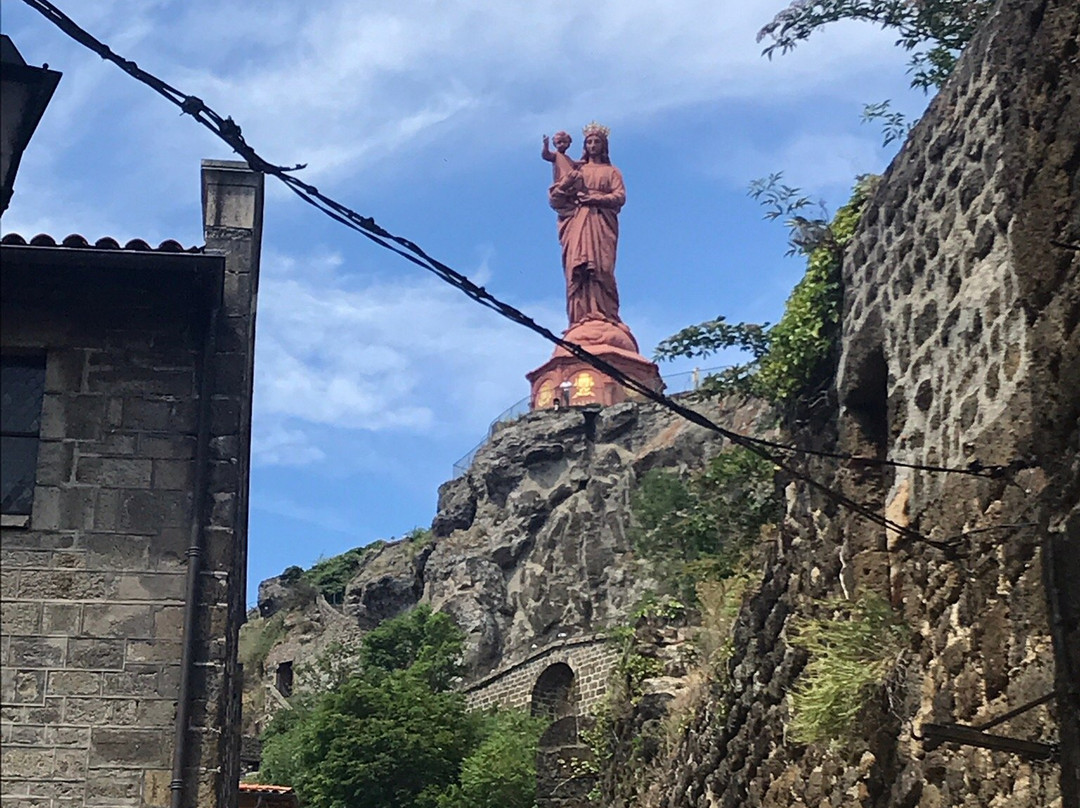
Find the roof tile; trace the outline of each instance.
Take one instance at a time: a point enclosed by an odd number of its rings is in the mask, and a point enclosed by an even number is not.
[[[174,239],[167,239],[155,248],[142,239],[131,239],[122,246],[117,240],[111,237],[100,238],[92,244],[82,234],[70,234],[58,243],[54,237],[46,234],[38,234],[28,240],[20,234],[9,233],[0,238],[0,244],[14,246],[59,247],[78,249],[88,249],[165,252],[172,253],[201,253],[205,250],[200,245],[186,248]]]
[[[239,790],[244,791],[266,793],[289,794],[293,793],[293,787],[253,783],[239,782]]]

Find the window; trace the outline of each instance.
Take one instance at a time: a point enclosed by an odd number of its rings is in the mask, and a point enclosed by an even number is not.
[[[28,516],[31,512],[33,499],[45,374],[44,357],[0,356],[0,511],[3,515]]]
[[[292,695],[293,689],[293,661],[286,661],[278,664],[276,671],[276,679],[275,684],[277,689],[283,696],[288,697]]]

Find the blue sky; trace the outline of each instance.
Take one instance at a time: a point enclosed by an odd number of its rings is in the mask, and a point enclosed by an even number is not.
[[[928,98],[907,88],[906,59],[890,34],[859,23],[832,26],[786,56],[765,60],[754,34],[784,3],[759,0],[606,0],[566,5],[487,0],[416,0],[298,3],[293,0],[99,0],[65,4],[77,21],[129,59],[240,122],[248,141],[271,162],[308,164],[304,179],[422,247],[557,332],[566,326],[559,249],[546,193],[551,167],[539,159],[540,135],[567,128],[579,153],[582,126],[594,118],[611,127],[611,153],[627,184],[617,271],[623,314],[646,353],[679,328],[723,314],[730,320],[775,321],[804,266],[786,255],[786,233],[745,194],[748,181],[775,171],[836,210],[857,174],[883,170],[890,158],[876,126],[859,124],[863,103],[892,99],[895,108],[917,117]],[[271,180],[268,184],[258,325],[250,535],[249,602],[259,581],[284,569],[431,523],[438,486],[499,413],[528,394],[524,374],[545,360],[551,347],[414,267],[317,214]],[[2,25],[30,64],[46,63],[65,74],[21,167],[3,232],[180,241],[200,245],[199,159],[231,157],[228,148],[140,84],[74,43],[20,3],[4,0]],[[695,362],[662,365],[662,373],[686,372]]]

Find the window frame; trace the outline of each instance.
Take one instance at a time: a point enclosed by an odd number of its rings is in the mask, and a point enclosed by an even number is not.
[[[41,429],[46,382],[47,362],[47,355],[45,351],[37,350],[13,350],[6,348],[0,353],[0,366],[18,365],[38,370],[36,412],[36,429],[11,429],[0,423],[0,443],[5,443],[7,439],[33,442],[29,460],[30,474],[28,478],[29,490],[29,504],[22,508],[8,510],[0,498],[0,527],[25,527],[29,526],[33,511],[34,491],[37,485],[37,468],[40,455]]]

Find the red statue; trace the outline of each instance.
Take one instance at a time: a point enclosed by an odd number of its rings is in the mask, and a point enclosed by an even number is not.
[[[569,327],[563,336],[598,354],[628,374],[657,390],[662,387],[656,366],[640,355],[635,338],[619,317],[619,298],[615,278],[619,212],[627,199],[621,172],[610,162],[608,143],[609,129],[594,122],[584,128],[585,146],[580,162],[565,156],[572,139],[565,131],[557,132],[552,138],[556,151],[552,153],[545,135],[541,157],[553,164],[553,183],[549,189],[549,203],[556,212],[566,286]],[[527,375],[533,386],[533,408],[545,408],[566,397],[562,404],[615,403],[626,398],[626,391],[615,381],[570,356],[565,350],[557,349],[549,362]]]
[[[590,318],[597,318],[620,324],[618,295],[614,275],[618,236],[618,215],[626,199],[622,175],[611,163],[608,152],[608,129],[591,123],[585,130],[585,151],[577,167],[561,154],[555,156],[556,181],[549,190],[549,202],[558,215],[558,229],[567,286],[567,312],[571,326]]]

